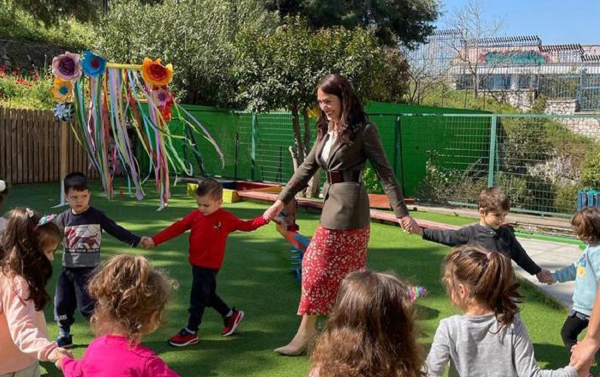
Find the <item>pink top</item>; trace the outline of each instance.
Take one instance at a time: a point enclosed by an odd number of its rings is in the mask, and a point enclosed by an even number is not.
[[[166,363],[149,348],[138,344],[133,344],[125,337],[117,335],[106,335],[96,339],[90,343],[82,359],[76,360],[66,357],[62,359],[62,369],[65,377],[112,377],[116,376],[123,377],[178,377],[179,375],[170,369]]]
[[[47,328],[43,312],[35,310],[35,306],[33,300],[25,300],[29,295],[29,285],[22,277],[11,273],[6,275],[0,271],[0,375],[6,374],[24,369],[35,363],[38,359],[44,361],[48,360],[49,354],[57,348],[56,342],[50,342],[47,338]]]

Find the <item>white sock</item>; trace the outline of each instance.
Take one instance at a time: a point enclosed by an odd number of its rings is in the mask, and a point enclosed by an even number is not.
[[[197,333],[195,332],[197,331],[192,331],[186,327],[185,329],[188,333],[193,334]]]
[[[225,317],[227,318],[232,316],[233,314],[233,310],[230,309],[230,310],[226,316]]]

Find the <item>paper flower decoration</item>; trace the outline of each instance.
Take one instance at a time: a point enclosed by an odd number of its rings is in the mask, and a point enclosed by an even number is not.
[[[151,85],[159,87],[165,86],[169,84],[172,80],[173,74],[173,68],[171,63],[165,66],[161,65],[161,59],[159,58],[154,61],[146,57],[143,62],[142,67],[142,75],[145,82]]]
[[[55,76],[64,80],[72,81],[76,81],[81,75],[82,71],[81,72],[80,58],[79,54],[70,53],[69,51],[65,53],[57,56],[53,59],[52,64],[52,71]]]
[[[413,303],[416,299],[424,297],[427,293],[427,291],[425,287],[419,286],[410,286],[409,289],[410,298]]]
[[[62,103],[56,105],[54,111],[54,115],[57,119],[62,121],[66,121],[70,118],[72,114],[74,109],[71,105],[70,103]]]
[[[106,60],[100,56],[96,55],[90,51],[85,51],[83,54],[83,59],[81,64],[83,69],[83,73],[87,76],[93,77],[97,77],[105,72],[106,64]]]
[[[72,96],[73,90],[72,92],[73,86],[70,81],[66,81],[58,77],[54,79],[54,83],[51,89],[51,93],[54,100],[61,103],[67,102],[71,102]]]
[[[153,94],[158,108],[160,111],[162,116],[165,121],[170,121],[172,117],[171,108],[174,102],[171,93],[165,88],[159,88],[153,90]]]

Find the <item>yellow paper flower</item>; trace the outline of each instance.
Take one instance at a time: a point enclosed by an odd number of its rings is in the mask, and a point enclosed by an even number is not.
[[[53,85],[51,89],[51,94],[53,98],[56,102],[64,103],[67,102],[71,102],[72,98],[73,90],[73,86],[71,82],[60,78],[56,77]]]
[[[156,86],[163,86],[167,85],[172,81],[173,73],[173,68],[171,63],[165,66],[161,65],[161,59],[159,58],[154,61],[146,57],[143,62],[142,67],[142,75],[145,82],[151,85]]]

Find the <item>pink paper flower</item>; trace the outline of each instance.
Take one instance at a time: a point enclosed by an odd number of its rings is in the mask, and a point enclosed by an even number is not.
[[[81,76],[82,72],[80,61],[80,55],[68,52],[55,57],[52,62],[52,71],[55,76],[63,80],[70,81],[76,81]]]

